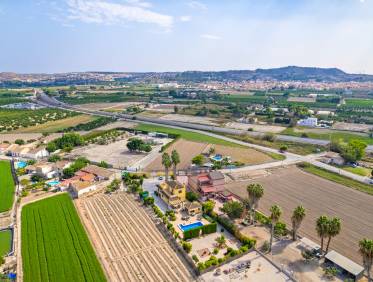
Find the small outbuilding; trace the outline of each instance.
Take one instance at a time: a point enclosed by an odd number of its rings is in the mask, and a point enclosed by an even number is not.
[[[349,276],[356,281],[363,277],[364,272],[364,268],[358,264],[354,262],[342,255],[333,250],[327,253],[325,257],[325,262],[333,263],[336,267],[341,269],[345,274]]]
[[[185,205],[185,208],[189,215],[194,215],[198,214],[202,212],[202,206],[199,202],[195,201],[191,202],[187,202]]]

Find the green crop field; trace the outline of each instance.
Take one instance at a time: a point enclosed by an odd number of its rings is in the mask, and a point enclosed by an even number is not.
[[[10,230],[9,229],[0,232],[0,256],[3,256],[9,253],[11,249],[11,244],[12,234]]]
[[[139,124],[135,129],[143,131],[152,132],[159,132],[169,134],[178,135],[182,138],[186,140],[198,142],[203,142],[212,144],[223,145],[229,146],[240,147],[238,144],[213,137],[199,133],[178,129],[161,126],[146,124]]]
[[[48,281],[106,281],[103,271],[79,218],[71,199],[68,194],[63,194],[32,203],[23,207],[21,218],[22,259],[24,275],[23,281],[27,282]]]
[[[349,107],[373,107],[373,100],[371,99],[346,99],[346,106]]]
[[[355,134],[353,133],[341,132],[337,131],[328,133],[308,132],[306,131],[302,132],[300,128],[297,132],[292,128],[288,128],[281,132],[281,134],[299,137],[306,137],[315,139],[328,140],[343,140],[344,142],[348,142],[352,140],[358,140],[363,142],[369,145],[373,145],[373,138],[370,137],[366,135]],[[303,136],[303,134],[307,135]]]
[[[11,171],[11,166],[9,161],[0,161],[0,212],[4,212],[9,210],[12,206],[14,197],[15,187],[14,181],[13,178]]]

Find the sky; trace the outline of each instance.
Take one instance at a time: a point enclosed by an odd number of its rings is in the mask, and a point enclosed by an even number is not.
[[[157,0],[0,0],[0,72],[37,73],[49,73],[79,71],[152,71],[221,70],[268,68],[292,65],[322,67],[337,67],[348,72],[373,74],[373,0]]]

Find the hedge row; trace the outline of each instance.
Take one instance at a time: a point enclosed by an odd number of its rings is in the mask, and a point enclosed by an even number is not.
[[[215,222],[210,224],[209,224],[194,228],[183,232],[183,239],[186,240],[199,237],[202,230],[202,235],[208,234],[215,233],[217,229],[217,223]]]

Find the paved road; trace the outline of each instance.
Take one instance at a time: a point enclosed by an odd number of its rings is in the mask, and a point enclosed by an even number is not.
[[[252,144],[224,136],[213,133],[214,132],[236,135],[251,134],[258,136],[264,133],[252,132],[242,130],[225,128],[182,122],[170,121],[144,117],[135,117],[130,115],[106,112],[85,110],[81,109],[77,106],[68,105],[57,100],[42,93],[40,94],[35,102],[47,106],[51,106],[67,110],[94,115],[114,117],[128,121],[139,121],[146,124],[165,125],[168,127],[190,131],[207,135],[241,145],[257,149],[265,152],[280,153],[275,149],[263,146]],[[286,160],[279,162],[275,162],[271,164],[267,164],[269,168],[289,164],[294,164],[300,162],[309,162],[316,166],[364,183],[369,183],[370,179],[366,177],[363,177],[321,162],[316,160],[319,157],[323,155],[321,154],[303,156],[287,152],[282,155],[286,156]],[[278,139],[282,140],[313,144],[322,145],[328,144],[328,141],[322,140],[281,135],[277,135]],[[256,166],[247,166],[240,168],[240,171],[251,170],[263,168],[261,164]]]

